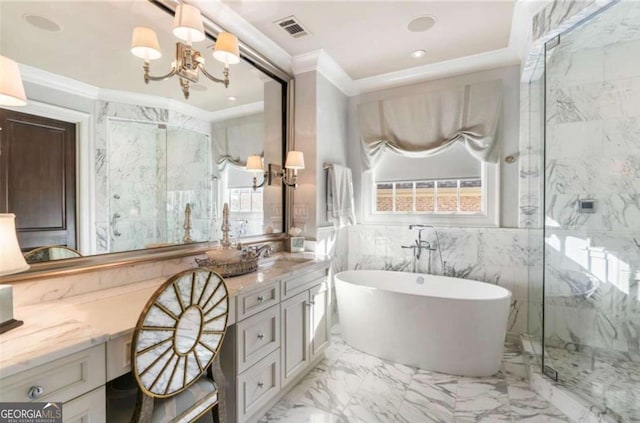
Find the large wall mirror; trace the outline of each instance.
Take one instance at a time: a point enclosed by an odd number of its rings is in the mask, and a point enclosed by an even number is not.
[[[266,163],[282,163],[286,146],[289,76],[241,44],[241,62],[230,66],[228,88],[201,75],[198,83],[191,83],[187,100],[177,76],[146,84],[143,77],[143,61],[130,53],[134,26],[154,29],[163,55],[150,63],[150,75],[166,75],[176,58],[176,37],[172,34],[174,2],[129,0],[73,2],[3,0],[0,4],[0,54],[19,62],[29,103],[24,107],[0,109],[2,133],[0,211],[15,213],[20,244],[25,252],[52,245],[63,246],[87,256],[219,240],[223,203],[230,204],[231,237],[241,238],[285,231],[285,201],[282,183],[253,188],[253,174],[244,169],[248,155],[261,155]],[[219,29],[205,17],[206,40],[192,44],[203,56],[207,72],[222,79],[224,65],[212,58],[212,46]],[[36,251],[34,261],[65,259],[70,255]]]

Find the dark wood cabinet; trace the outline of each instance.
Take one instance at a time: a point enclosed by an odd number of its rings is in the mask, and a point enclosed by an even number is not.
[[[21,248],[26,251],[40,246],[51,245],[63,245],[76,249],[76,128],[74,124],[12,111],[4,109],[0,109],[0,210],[16,214],[16,227]]]

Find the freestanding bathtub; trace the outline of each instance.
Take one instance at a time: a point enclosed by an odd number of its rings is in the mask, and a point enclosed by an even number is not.
[[[500,368],[509,312],[511,293],[507,289],[491,284],[469,280],[424,274],[371,270],[344,271],[335,276],[336,291],[340,323],[344,341],[353,347],[366,353],[399,363],[433,371],[457,375],[478,377],[494,375]]]

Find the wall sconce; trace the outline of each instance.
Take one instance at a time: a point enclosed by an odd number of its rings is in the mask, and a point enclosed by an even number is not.
[[[8,275],[28,270],[30,266],[26,262],[20,249],[16,234],[14,214],[0,214],[0,276]],[[24,322],[14,319],[13,312],[12,285],[0,285],[0,334],[23,324]]]
[[[229,65],[240,63],[239,43],[236,36],[230,33],[224,32],[219,33],[212,53],[214,58],[224,64],[223,78],[218,78],[210,74],[204,67],[204,58],[200,52],[192,47],[192,43],[202,41],[206,38],[200,10],[188,4],[182,3],[177,6],[175,13],[173,33],[177,38],[184,42],[176,42],[175,60],[169,73],[161,76],[150,76],[150,61],[161,57],[161,53],[157,35],[152,29],[144,27],[135,27],[133,33],[131,47],[132,54],[144,60],[143,70],[145,83],[164,80],[177,75],[185,98],[188,99],[190,83],[197,83],[200,73],[212,81],[223,84],[226,88],[229,84]]]
[[[253,187],[252,185],[254,191],[263,186],[267,179],[267,174],[264,170],[262,159],[263,158],[257,155],[252,155],[247,158],[246,170],[251,171],[254,173],[253,180]],[[261,184],[257,185],[257,177],[258,173],[263,173],[263,180]]]
[[[0,105],[13,106],[25,106],[27,102],[19,68],[16,62],[4,56],[0,56]]]
[[[280,165],[269,163],[267,172],[264,169],[261,156],[254,155],[247,158],[246,170],[254,172],[253,185],[254,190],[263,186],[267,181],[268,185],[276,185],[276,180],[281,179],[283,184],[294,189],[297,189],[297,171],[305,168],[303,152],[297,151],[289,151],[285,163],[284,169]],[[261,184],[257,185],[257,176],[259,172],[263,174],[263,180]],[[291,175],[288,170],[292,171]]]
[[[275,183],[275,179],[281,178],[283,184],[294,189],[297,189],[297,171],[305,168],[303,152],[299,151],[288,151],[286,162],[283,170],[280,165],[269,164],[269,176],[268,181],[269,185],[273,185]],[[292,174],[289,174],[288,170],[292,170]]]

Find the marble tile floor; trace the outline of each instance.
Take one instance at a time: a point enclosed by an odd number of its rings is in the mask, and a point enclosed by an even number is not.
[[[633,361],[628,354],[596,352],[595,356],[593,351],[588,349],[578,352],[556,347],[545,347],[548,363],[560,374],[559,386],[579,395],[589,404],[595,405],[599,410],[604,410],[619,421],[630,422],[640,422],[640,361]]]
[[[326,357],[296,386],[258,422],[261,423],[404,423],[453,422],[457,423],[480,422],[510,422],[549,423],[569,421],[561,412],[531,391],[525,377],[526,372],[522,355],[511,345],[506,346],[502,370],[495,377],[481,378],[459,377],[422,370],[386,361],[354,349],[343,343],[337,326],[332,329],[332,343],[326,352]]]

